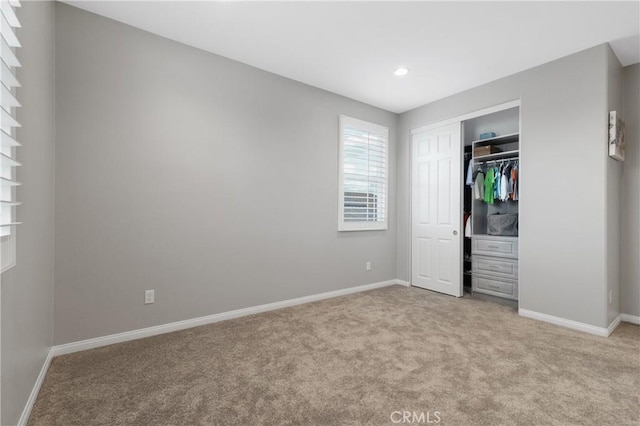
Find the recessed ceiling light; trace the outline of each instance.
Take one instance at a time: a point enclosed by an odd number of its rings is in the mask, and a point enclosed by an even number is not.
[[[399,76],[404,76],[408,74],[409,70],[408,68],[404,67],[399,67],[394,71],[394,75]]]

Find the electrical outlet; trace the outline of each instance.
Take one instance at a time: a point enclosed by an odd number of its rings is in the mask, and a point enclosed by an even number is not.
[[[366,263],[366,270],[369,271],[371,270],[371,263],[372,262],[368,261]]]
[[[153,304],[155,301],[155,291],[153,290],[146,290],[145,293],[145,304]]]

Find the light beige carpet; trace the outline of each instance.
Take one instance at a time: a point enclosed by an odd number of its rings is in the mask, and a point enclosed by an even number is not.
[[[134,425],[391,424],[394,411],[424,413],[424,419],[451,425],[627,425],[640,423],[640,327],[623,323],[610,338],[602,338],[519,317],[512,308],[473,298],[458,299],[414,288],[395,286],[318,302],[55,358],[31,415],[30,425]]]

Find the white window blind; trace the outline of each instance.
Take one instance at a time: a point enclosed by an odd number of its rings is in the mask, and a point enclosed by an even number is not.
[[[388,229],[388,144],[389,128],[346,116],[340,116],[339,178],[339,206],[338,231],[379,230]]]
[[[15,96],[15,89],[21,86],[15,76],[15,70],[20,64],[15,54],[15,50],[21,46],[16,34],[16,30],[20,25],[15,12],[15,8],[20,6],[20,2],[16,0],[0,0],[0,237],[6,237],[11,235],[13,226],[18,224],[15,218],[15,207],[20,204],[16,199],[16,187],[20,185],[16,180],[16,168],[21,165],[16,159],[16,148],[21,145],[15,138],[15,129],[20,126],[15,117],[16,108],[21,106]]]

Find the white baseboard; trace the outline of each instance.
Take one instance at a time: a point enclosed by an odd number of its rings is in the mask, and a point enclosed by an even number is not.
[[[18,426],[25,426],[28,420],[51,363],[53,357],[117,343],[124,342],[208,324],[288,307],[311,302],[355,293],[398,284],[405,285],[409,283],[395,279],[333,291],[272,303],[186,320],[96,338],[55,346],[50,349],[18,422]]]
[[[353,287],[277,302],[181,321],[86,340],[55,346],[50,349],[18,422],[18,426],[26,425],[50,365],[53,357],[76,352],[157,335],[241,317],[335,297],[361,292],[393,285],[411,286],[409,282],[397,279]],[[524,309],[519,309],[519,315],[530,318],[605,337],[609,336],[622,321],[640,324],[640,316],[622,314],[616,318],[608,328],[600,327]]]
[[[609,326],[607,329],[607,337],[611,335],[619,325],[621,322],[621,315],[618,315],[614,320]]]
[[[621,314],[620,317],[621,317],[621,321],[631,323],[640,325],[640,316],[633,315],[627,314]]]
[[[603,327],[599,327],[584,323],[533,311],[520,308],[518,311],[519,315],[524,317],[538,320],[557,325],[595,335],[603,337],[608,337],[613,332],[620,322],[620,316],[616,318],[608,328]]]
[[[32,410],[37,398],[39,392],[41,388],[45,378],[53,357],[52,350],[49,350],[47,356],[38,376],[21,415],[18,421],[18,426],[25,426],[27,423]]]
[[[53,356],[57,356],[138,339],[200,326],[227,320],[274,310],[335,297],[356,293],[398,284],[405,285],[395,279],[353,287],[292,299],[235,310],[156,326],[79,341],[55,346],[51,350]]]

